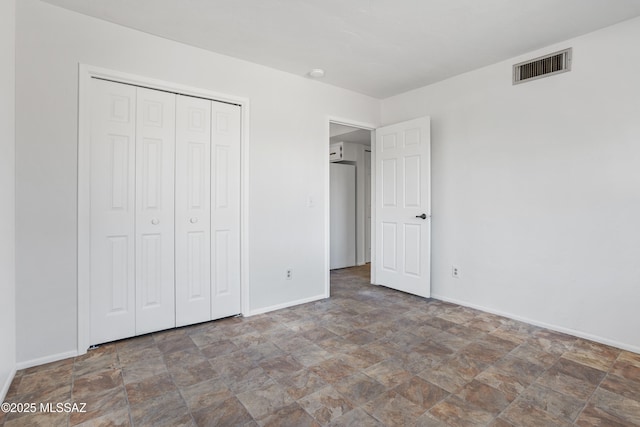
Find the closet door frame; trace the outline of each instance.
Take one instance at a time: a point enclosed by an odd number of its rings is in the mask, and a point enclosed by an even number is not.
[[[240,184],[241,188],[240,209],[240,249],[241,307],[243,315],[249,315],[248,262],[248,210],[249,206],[248,193],[248,171],[249,161],[248,157],[249,137],[250,104],[249,99],[133,74],[107,69],[86,64],[79,64],[78,147],[78,181],[77,288],[78,320],[77,340],[78,344],[77,355],[85,354],[90,344],[90,327],[91,311],[90,288],[91,273],[90,268],[91,229],[90,218],[90,202],[91,154],[90,149],[91,127],[91,79],[95,78],[183,95],[191,96],[239,105],[241,109],[240,166]]]

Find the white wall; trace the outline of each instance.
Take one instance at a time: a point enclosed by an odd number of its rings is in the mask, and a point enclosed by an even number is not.
[[[73,354],[76,350],[76,306],[77,112],[78,62],[248,98],[251,103],[249,162],[250,307],[254,311],[324,295],[325,282],[325,232],[324,228],[327,124],[329,116],[344,117],[360,122],[375,123],[379,121],[380,101],[304,78],[201,50],[84,16],[34,0],[20,0],[17,9],[17,214],[17,274],[18,362],[27,365]],[[293,280],[285,280],[286,268],[294,268]],[[309,195],[314,199],[314,207],[306,207]]]
[[[15,9],[15,0],[5,0],[0,3],[0,65],[0,124],[0,310],[0,403],[4,397],[15,372],[16,360],[16,344],[15,333],[16,329],[15,308],[15,153],[14,149],[15,143]]]
[[[505,314],[640,352],[638,305],[640,298],[640,141],[640,49],[640,19],[634,19],[545,49],[384,100],[382,112],[383,122],[388,124],[423,115],[432,117],[433,240],[432,249],[432,294],[440,298]],[[572,72],[512,87],[511,64],[571,46],[575,49]],[[452,263],[461,268],[461,279],[451,278]]]

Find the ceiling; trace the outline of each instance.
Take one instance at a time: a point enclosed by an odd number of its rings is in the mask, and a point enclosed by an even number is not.
[[[327,73],[321,81],[378,98],[384,98],[432,83],[574,37],[640,15],[640,1],[636,0],[135,0],[43,0],[75,11],[163,37],[302,76],[314,68],[323,68]]]
[[[333,123],[330,123],[330,143],[341,142],[348,142],[362,144],[367,146],[371,146],[371,131],[345,125]]]
[[[345,134],[353,132],[357,130],[362,129],[353,126],[341,124],[339,123],[330,122],[330,137],[338,137]]]

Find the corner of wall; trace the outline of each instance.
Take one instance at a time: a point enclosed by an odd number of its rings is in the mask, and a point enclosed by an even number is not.
[[[7,0],[0,3],[0,57],[3,65],[0,69],[0,254],[0,306],[0,335],[4,338],[0,345],[0,402],[4,399],[16,372],[16,318],[15,235],[15,44],[16,0]]]
[[[3,402],[15,377],[15,375],[17,371],[15,367],[8,373],[8,374],[1,389],[0,390],[0,402]]]

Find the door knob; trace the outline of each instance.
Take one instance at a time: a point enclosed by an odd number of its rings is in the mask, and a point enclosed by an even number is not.
[[[151,221],[151,224],[155,225],[159,224],[159,220],[157,218],[153,218]]]
[[[197,217],[193,217],[191,218],[190,219],[190,223],[194,224],[198,222],[198,218]]]
[[[420,215],[415,216],[417,217],[416,218],[426,219],[427,217],[428,216],[424,213]]]

